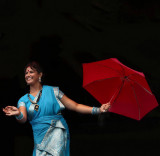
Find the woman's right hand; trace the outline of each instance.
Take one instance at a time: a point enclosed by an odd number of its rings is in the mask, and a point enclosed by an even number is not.
[[[20,115],[20,112],[18,108],[14,106],[5,106],[7,107],[3,108],[3,112],[8,116],[16,116]]]

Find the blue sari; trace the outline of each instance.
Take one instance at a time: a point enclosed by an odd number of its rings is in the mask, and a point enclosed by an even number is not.
[[[22,97],[20,99],[18,102],[18,108],[22,106],[25,106],[27,111],[27,117],[32,127],[34,139],[34,145],[33,156],[44,156],[42,155],[49,156],[69,156],[69,144],[70,140],[69,131],[67,124],[60,112],[64,107],[60,100],[63,96],[63,92],[60,91],[58,87],[53,87],[45,85],[44,85],[42,89],[42,94],[39,101],[38,102],[39,107],[38,111],[34,111],[34,104],[31,103],[28,98],[28,94],[26,94]],[[30,94],[30,98],[34,101],[36,101],[38,97],[39,94],[35,97]]]

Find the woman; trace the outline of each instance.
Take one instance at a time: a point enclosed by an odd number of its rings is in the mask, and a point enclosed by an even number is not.
[[[25,68],[25,79],[27,84],[30,88],[30,93],[25,94],[24,96],[20,98],[18,102],[17,107],[11,106],[6,106],[3,110],[7,116],[15,116],[18,122],[23,123],[28,119],[32,126],[34,139],[34,147],[33,156],[47,155],[54,156],[69,156],[69,132],[68,127],[66,122],[61,114],[61,110],[65,107],[71,110],[76,111],[81,113],[92,114],[98,114],[103,112],[107,112],[110,106],[110,103],[104,104],[99,108],[95,107],[91,107],[81,104],[79,104],[69,98],[61,91],[60,91],[58,87],[53,87],[41,84],[41,79],[43,75],[42,71],[38,63],[34,62],[30,62]]]

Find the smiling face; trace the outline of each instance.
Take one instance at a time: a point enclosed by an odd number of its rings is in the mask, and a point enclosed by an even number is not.
[[[42,77],[42,73],[39,73],[35,70],[37,69],[32,69],[30,66],[26,68],[25,75],[25,79],[27,84],[29,85],[33,85],[37,83],[41,83],[39,81],[39,77]]]

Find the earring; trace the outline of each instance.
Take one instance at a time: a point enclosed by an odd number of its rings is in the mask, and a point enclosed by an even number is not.
[[[41,82],[41,77],[39,77],[39,82]]]

